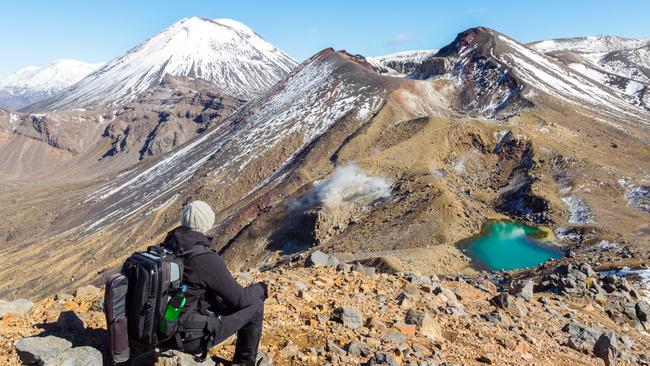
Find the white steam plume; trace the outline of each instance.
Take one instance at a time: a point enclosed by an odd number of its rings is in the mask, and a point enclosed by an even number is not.
[[[367,174],[354,163],[347,163],[349,164],[337,167],[331,177],[315,184],[314,189],[292,204],[292,209],[301,209],[313,206],[318,203],[322,203],[329,208],[334,208],[346,203],[357,203],[368,204],[378,199],[390,197],[391,193],[390,182],[384,177],[380,175],[372,176]]]

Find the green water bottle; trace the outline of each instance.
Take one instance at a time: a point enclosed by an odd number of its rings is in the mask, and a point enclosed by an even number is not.
[[[174,296],[168,303],[165,311],[164,316],[165,321],[161,322],[160,326],[162,333],[166,332],[168,322],[173,322],[177,321],[184,306],[186,302],[186,297],[187,285],[181,285],[179,290]]]

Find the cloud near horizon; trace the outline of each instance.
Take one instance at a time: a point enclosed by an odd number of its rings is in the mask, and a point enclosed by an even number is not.
[[[393,47],[397,46],[402,45],[411,41],[414,39],[414,35],[412,33],[404,32],[400,32],[396,34],[391,38],[383,43],[381,44],[385,47]]]

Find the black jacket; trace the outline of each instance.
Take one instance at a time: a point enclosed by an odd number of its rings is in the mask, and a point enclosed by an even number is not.
[[[201,233],[180,227],[168,233],[162,245],[173,250],[180,248],[188,250],[198,246],[205,246],[205,252],[190,255],[184,262],[183,283],[188,286],[187,295],[186,309],[197,309],[202,312],[212,306],[215,295],[222,299],[233,310],[241,309],[254,303],[264,296],[264,288],[259,284],[254,284],[244,288],[237,283],[227,268],[223,260],[216,252],[209,248],[211,241],[208,237]]]

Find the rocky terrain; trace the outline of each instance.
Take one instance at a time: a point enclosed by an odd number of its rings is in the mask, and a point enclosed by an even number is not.
[[[473,276],[440,276],[388,271],[340,261],[335,257],[317,251],[307,255],[296,255],[261,272],[238,274],[240,282],[269,281],[272,295],[266,302],[262,348],[265,365],[480,365],[484,364],[507,365],[646,365],[650,364],[649,338],[650,318],[649,289],[640,290],[634,280],[594,271],[589,264],[570,259],[548,262],[534,271],[519,271]],[[26,300],[0,304],[0,362],[4,365],[15,365],[32,360],[48,365],[63,364],[101,365],[106,340],[105,322],[101,311],[102,291],[92,286],[76,289],[74,296],[61,293],[33,304]],[[159,350],[156,365],[198,365],[191,356],[173,351]],[[234,342],[230,340],[210,350],[211,359],[201,364],[214,365],[230,358],[234,349]],[[639,255],[633,251],[623,250],[611,258],[632,257]],[[141,362],[152,357],[145,355],[139,358]]]
[[[0,110],[0,169],[0,204],[8,214],[0,223],[0,256],[21,267],[0,267],[1,363],[15,364],[35,357],[47,365],[82,358],[87,365],[98,361],[105,344],[100,292],[96,287],[133,252],[157,243],[178,223],[178,211],[187,202],[198,198],[211,204],[217,215],[214,246],[243,281],[268,280],[275,296],[268,300],[263,351],[274,364],[366,364],[370,365],[509,364],[647,364],[650,225],[650,113],[642,102],[645,94],[631,96],[565,60],[558,52],[616,52],[633,49],[627,42],[576,41],[577,46],[526,45],[486,27],[469,28],[440,50],[371,58],[327,48],[298,65],[239,22],[190,18],[179,22],[110,63],[60,95],[26,113]],[[497,273],[479,272],[455,244],[480,232],[486,220],[509,218],[540,226],[567,256],[532,269]],[[157,45],[172,44],[186,36],[198,42],[214,35],[228,55],[218,60],[211,49],[165,63],[168,50]],[[257,75],[247,68],[260,50],[272,60]],[[187,355],[176,354],[158,361],[161,366],[191,362]],[[212,353],[227,358],[233,351],[229,342]],[[240,73],[266,77],[235,81]],[[233,75],[228,81],[208,76]]]

